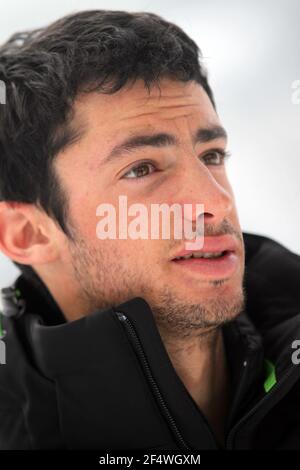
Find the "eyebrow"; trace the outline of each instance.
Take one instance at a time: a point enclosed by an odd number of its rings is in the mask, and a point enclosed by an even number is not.
[[[105,164],[115,160],[121,157],[126,153],[131,153],[142,147],[154,147],[159,148],[169,146],[174,146],[179,145],[179,141],[173,134],[165,133],[155,133],[157,134],[139,135],[134,135],[126,139],[121,143],[116,145],[104,159],[100,164]],[[193,139],[193,144],[202,143],[206,143],[221,138],[227,140],[227,131],[221,126],[212,126],[214,127],[200,128],[195,132]]]

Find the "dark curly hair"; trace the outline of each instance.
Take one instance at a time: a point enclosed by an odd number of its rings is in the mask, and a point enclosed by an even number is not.
[[[113,94],[129,82],[142,78],[148,91],[153,84],[159,85],[159,79],[164,77],[185,82],[194,80],[204,88],[214,105],[214,100],[201,60],[201,53],[195,42],[177,26],[152,13],[98,10],[81,12],[63,17],[45,28],[14,34],[0,49],[0,78],[6,85],[6,104],[0,105],[0,200],[23,202],[35,204],[53,218],[67,235],[71,237],[67,222],[68,208],[67,197],[51,162],[59,152],[78,138],[78,133],[72,126],[72,105],[78,93],[96,91]],[[26,274],[32,273],[32,268],[15,263]]]

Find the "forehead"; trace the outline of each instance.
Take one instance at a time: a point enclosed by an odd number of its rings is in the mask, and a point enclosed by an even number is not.
[[[160,81],[160,89],[156,86],[152,87],[149,93],[142,80],[137,81],[132,85],[127,85],[117,92],[111,95],[96,92],[78,96],[74,106],[74,120],[83,123],[85,130],[85,136],[101,134],[102,138],[116,138],[120,135],[148,128],[155,128],[158,124],[166,126],[175,122],[194,121],[208,127],[215,124],[219,124],[219,119],[208,96],[203,88],[195,82],[181,82],[164,79]]]

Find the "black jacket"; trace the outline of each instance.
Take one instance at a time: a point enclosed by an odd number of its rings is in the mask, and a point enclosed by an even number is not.
[[[133,451],[166,450],[194,451],[220,448],[207,422],[174,370],[158,333],[150,307],[142,298],[136,298],[109,310],[95,312],[79,320],[67,323],[44,284],[27,280],[21,275],[11,288],[2,289],[4,340],[6,347],[6,365],[0,365],[0,449],[66,449],[129,450]],[[236,320],[223,327],[226,350],[234,392],[234,396],[226,427],[226,449],[300,449],[300,367],[292,362],[293,342],[300,339],[300,257],[270,239],[245,233],[246,263],[245,287],[247,296],[246,309]]]

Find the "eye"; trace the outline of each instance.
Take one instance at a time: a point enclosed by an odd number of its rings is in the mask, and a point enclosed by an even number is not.
[[[127,179],[139,179],[148,176],[154,172],[155,171],[155,167],[152,163],[146,162],[144,162],[140,164],[139,165],[132,168],[126,173],[124,174],[122,178]]]
[[[229,158],[230,154],[230,153],[224,150],[220,149],[214,149],[216,150],[212,150],[205,154],[202,158],[207,165],[211,165],[220,166],[224,163],[225,160]]]

